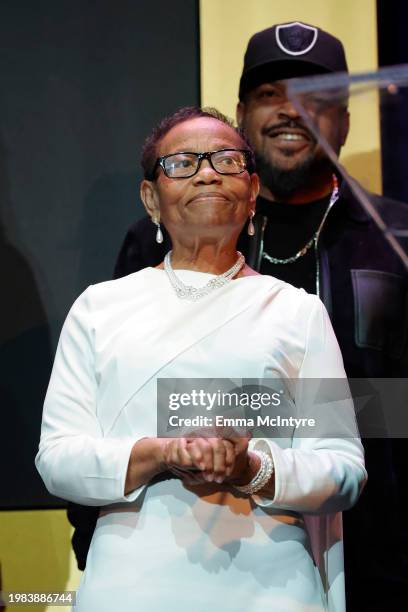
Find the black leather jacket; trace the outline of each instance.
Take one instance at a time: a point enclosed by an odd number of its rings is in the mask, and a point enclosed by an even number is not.
[[[318,246],[319,294],[329,313],[343,356],[348,377],[408,377],[407,351],[408,347],[408,272],[379,229],[365,211],[348,186],[342,183],[339,198],[329,213],[320,235]],[[408,230],[408,205],[372,194],[367,194],[371,202],[392,231]],[[259,270],[262,258],[264,232],[269,219],[258,214],[254,219],[256,230],[253,239],[242,233],[239,247],[246,256],[248,265]],[[405,246],[408,252],[408,237]]]

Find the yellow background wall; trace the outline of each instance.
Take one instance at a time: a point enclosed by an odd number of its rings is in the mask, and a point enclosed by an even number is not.
[[[351,71],[376,70],[377,60],[375,0],[292,0],[286,3],[269,0],[201,0],[200,7],[201,36],[202,104],[215,106],[230,116],[234,116],[239,78],[242,69],[243,57],[249,37],[254,33],[277,22],[289,21],[298,19],[326,29],[341,39],[345,46]],[[75,590],[80,578],[70,546],[71,529],[66,519],[65,510],[53,511],[34,511],[0,512],[0,561],[2,568],[3,590]],[[342,158],[349,170],[365,184],[378,191],[380,187],[379,137],[378,118],[373,105],[369,105],[367,98],[357,100],[352,111],[352,129]],[[62,607],[22,606],[18,610],[35,610],[39,612],[60,612]]]
[[[65,510],[38,510],[36,511],[6,511],[0,512],[0,558],[2,574],[2,588],[6,591],[19,591],[28,592],[49,591],[53,592],[75,590],[79,584],[80,576],[71,548],[70,541],[72,530],[67,520]],[[43,605],[29,606],[20,605],[6,608],[11,610],[38,612],[61,612],[68,609],[60,606]]]
[[[299,20],[323,28],[338,37],[344,43],[350,71],[357,72],[377,70],[376,0],[296,0],[285,1],[267,0],[200,0],[201,56],[201,78],[202,106],[214,106],[231,117],[235,117],[235,109],[238,93],[238,86],[243,64],[243,58],[248,40],[252,34],[276,23]],[[381,191],[380,136],[376,95],[351,100],[350,104],[351,128],[348,140],[342,154],[342,160],[348,170],[366,186],[376,191]]]

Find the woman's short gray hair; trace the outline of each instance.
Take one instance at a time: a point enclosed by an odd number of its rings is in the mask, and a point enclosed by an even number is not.
[[[193,106],[181,108],[174,113],[161,120],[146,139],[143,146],[141,160],[141,165],[143,169],[145,179],[154,181],[155,177],[153,170],[158,156],[157,152],[158,146],[167,133],[174,127],[179,124],[192,119],[203,117],[207,117],[215,119],[225,124],[238,134],[242,141],[245,148],[253,153],[252,148],[243,131],[239,128],[235,127],[234,122],[225,115],[216,109],[211,107],[200,108]],[[252,174],[255,170],[255,164],[253,154],[252,160],[248,167],[248,172]]]

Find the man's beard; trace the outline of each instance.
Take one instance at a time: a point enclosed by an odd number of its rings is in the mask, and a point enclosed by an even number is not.
[[[284,201],[292,197],[297,192],[315,184],[317,178],[326,175],[333,170],[332,162],[326,157],[317,157],[312,154],[302,161],[296,167],[289,169],[282,168],[274,164],[261,154],[255,152],[256,168],[260,178],[261,184],[268,188],[275,198],[278,200]]]

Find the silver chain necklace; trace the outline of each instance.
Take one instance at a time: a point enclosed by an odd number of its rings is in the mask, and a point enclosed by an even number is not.
[[[177,296],[181,299],[186,299],[192,301],[196,301],[200,299],[231,281],[234,276],[239,272],[245,263],[245,257],[238,251],[238,258],[234,265],[228,270],[222,274],[216,276],[208,281],[204,286],[197,288],[191,285],[185,285],[176,275],[171,265],[171,255],[172,251],[169,251],[164,258],[164,269],[169,279],[170,283],[175,291]]]
[[[337,177],[333,174],[333,188],[328,206],[322,219],[315,233],[309,241],[294,255],[290,257],[282,259],[273,257],[264,251],[262,257],[271,263],[276,264],[289,264],[296,261],[305,255],[313,245],[316,252],[318,239],[326,219],[331,208],[338,199],[338,182]]]

